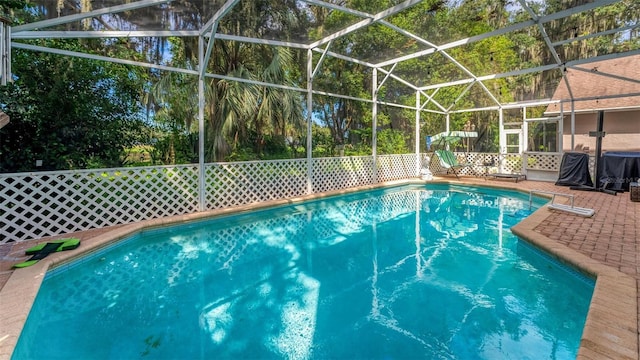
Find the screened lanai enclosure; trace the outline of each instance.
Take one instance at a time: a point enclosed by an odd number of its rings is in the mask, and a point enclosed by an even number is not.
[[[436,174],[444,171],[433,158],[432,145],[449,149],[470,166],[463,169],[461,175],[480,176],[489,172],[524,174],[530,179],[556,180],[563,150],[576,150],[576,104],[593,100],[625,101],[624,111],[640,110],[640,74],[617,73],[616,66],[598,68],[592,64],[640,57],[640,2],[635,0],[557,1],[519,0],[412,0],[402,1],[380,0],[19,0],[0,6],[0,74],[3,91],[0,106],[8,121],[0,130],[2,156],[0,242],[4,243],[154,218],[236,206],[421,176],[425,168]],[[69,134],[86,139],[111,131],[102,122],[138,119],[153,131],[135,141],[145,150],[113,167],[67,156]],[[613,90],[580,96],[572,83],[582,72],[622,83]],[[45,90],[76,105],[35,111],[44,100],[30,89]],[[446,144],[427,144],[429,137],[458,131],[475,134]],[[88,82],[106,103],[100,106],[74,92]],[[50,68],[63,69],[49,81],[44,73]],[[55,141],[29,134],[61,134]],[[90,151],[104,154],[105,145],[95,146]],[[640,129],[640,115],[630,125]]]

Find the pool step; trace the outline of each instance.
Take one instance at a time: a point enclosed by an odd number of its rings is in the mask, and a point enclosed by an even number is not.
[[[580,216],[585,217],[592,217],[595,213],[594,209],[578,207],[574,206],[574,195],[570,194],[553,192],[538,190],[531,190],[529,198],[529,204],[530,210],[532,203],[532,197],[534,193],[552,195],[552,199],[551,204],[547,205],[549,209],[567,212]],[[570,205],[560,204],[554,203],[556,196],[561,196],[566,197],[570,199]]]
[[[569,205],[557,204],[551,203],[553,204],[548,205],[548,208],[555,210],[568,212],[571,213],[581,216],[586,217],[590,217],[594,215],[595,214],[595,210],[594,209],[578,207],[570,206]]]

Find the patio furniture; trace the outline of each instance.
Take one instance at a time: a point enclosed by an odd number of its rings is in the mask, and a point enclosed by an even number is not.
[[[455,176],[459,179],[458,171],[463,168],[472,166],[472,164],[460,164],[457,159],[457,158],[453,152],[446,150],[435,150],[435,155],[438,157],[441,167],[447,170],[447,173],[453,172]]]
[[[517,183],[519,179],[522,179],[526,180],[526,176],[523,174],[517,173],[511,174],[513,173],[491,173],[493,174],[489,174],[485,175],[485,179],[487,177],[491,177],[495,179],[514,179],[516,183]]]
[[[593,187],[593,183],[589,171],[589,156],[587,153],[573,152],[565,152],[562,159],[559,176],[555,184],[555,185],[566,186],[584,186]]]
[[[605,189],[610,189],[619,192],[629,191],[629,184],[640,179],[640,152],[605,152],[602,157],[600,185]]]

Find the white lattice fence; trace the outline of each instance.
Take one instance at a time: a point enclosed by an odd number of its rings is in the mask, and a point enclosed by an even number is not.
[[[502,168],[501,172],[506,173],[522,173],[522,161],[523,157],[519,154],[505,154],[502,160]]]
[[[11,174],[0,174],[0,243],[24,240],[168,216],[192,213],[199,210],[199,174],[198,165],[189,165],[47,172]],[[216,209],[305,195],[307,191],[307,163],[305,159],[258,162],[218,163],[205,165],[205,209]],[[312,160],[312,192],[316,193],[374,184],[372,156],[361,157],[319,158]],[[415,177],[417,165],[415,154],[378,156],[378,182]]]
[[[562,158],[562,154],[553,153],[549,154],[545,153],[527,153],[526,156],[527,165],[527,169],[536,170],[555,171],[559,171]]]
[[[313,193],[323,192],[365,185],[369,185],[373,183],[373,168],[371,156],[363,156],[361,157],[320,158],[313,159],[312,189]]]
[[[216,163],[206,165],[206,209],[216,209],[253,203],[299,196],[306,194],[307,164],[305,159],[297,159],[295,160],[278,160],[262,162],[257,161],[228,163]]]
[[[378,156],[378,178],[380,182],[411,178],[418,176],[418,169],[417,158],[415,154],[402,154],[398,155],[384,155]]]
[[[483,164],[485,160],[485,155],[487,154],[481,153],[474,153],[476,152],[464,153],[459,152],[455,154],[458,159],[459,163],[464,164],[468,164],[469,166],[462,168],[460,172],[463,175],[476,176],[484,171]]]
[[[595,167],[595,159],[596,159],[595,155],[589,155],[589,163],[588,168],[589,166],[589,172],[592,179],[595,179],[596,174]]]
[[[148,219],[194,212],[198,210],[198,173],[197,166],[167,166],[155,167],[48,172],[0,175],[0,199],[1,203],[0,228],[1,243],[16,241],[138,221]]]
[[[470,166],[460,168],[458,172],[460,175],[479,176],[488,171],[490,167],[489,164],[496,164],[492,167],[497,167],[501,158],[500,154],[494,153],[477,153],[473,152],[469,153],[458,152],[453,154],[457,157],[459,164],[467,164]],[[430,169],[433,174],[443,174],[447,172],[447,169],[443,168],[434,153],[427,153],[422,154],[423,164],[426,163],[426,157],[430,158]]]

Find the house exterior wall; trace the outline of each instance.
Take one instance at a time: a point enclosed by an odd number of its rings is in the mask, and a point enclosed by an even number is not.
[[[602,151],[640,151],[640,110],[633,111],[605,111],[603,127],[606,134],[602,142]],[[589,131],[596,131],[598,113],[575,114],[575,126],[574,149],[571,148],[571,115],[564,116],[563,129],[563,151],[586,151],[590,153],[595,153],[596,137],[589,137]]]

